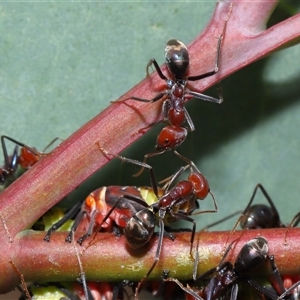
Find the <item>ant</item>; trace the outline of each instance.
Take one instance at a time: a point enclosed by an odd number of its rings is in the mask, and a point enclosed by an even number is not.
[[[249,229],[272,228],[280,228],[285,226],[281,221],[277,210],[271,198],[261,183],[256,185],[250,200],[248,204],[244,210],[240,218],[238,219],[237,224],[240,222],[240,226],[244,229],[246,228]],[[269,206],[262,204],[251,205],[255,197],[256,193],[259,188],[263,194],[270,205]]]
[[[66,241],[71,242],[73,233],[77,228],[85,213],[90,219],[87,233],[76,241],[80,244],[88,237],[92,234],[96,223],[98,224],[98,228],[107,227],[113,222],[118,226],[124,229],[125,238],[129,246],[134,249],[140,248],[146,244],[153,236],[156,223],[158,223],[159,229],[159,239],[155,259],[150,269],[138,285],[136,289],[136,297],[142,284],[149,276],[159,260],[160,254],[162,248],[163,236],[167,236],[174,241],[174,235],[165,231],[164,221],[173,222],[180,220],[184,220],[193,223],[190,252],[192,252],[193,243],[196,230],[196,224],[193,218],[190,217],[199,206],[198,200],[204,200],[210,192],[214,203],[214,210],[207,210],[201,211],[195,214],[214,212],[218,212],[217,204],[212,193],[211,193],[207,179],[202,175],[198,169],[196,170],[190,165],[181,168],[169,179],[162,194],[159,194],[154,174],[152,168],[146,164],[119,156],[113,155],[123,160],[135,164],[149,168],[151,174],[153,187],[152,189],[157,199],[152,204],[148,204],[143,198],[138,188],[134,187],[123,187],[117,186],[103,187],[91,193],[86,199],[85,204],[78,203],[58,222],[49,229],[44,239],[49,242],[51,233],[62,225],[69,218],[74,216],[82,204],[82,210],[77,216]],[[183,180],[175,184],[174,182],[189,166],[190,174],[187,180]],[[103,149],[105,155],[112,155]]]
[[[186,158],[179,154],[176,150],[185,140],[188,134],[188,130],[181,125],[186,121],[191,132],[195,130],[193,122],[184,105],[187,100],[193,97],[206,101],[220,104],[224,101],[220,92],[219,98],[211,97],[189,89],[187,86],[189,81],[197,81],[216,74],[219,69],[221,49],[222,42],[225,32],[226,27],[231,11],[231,7],[221,35],[218,39],[217,51],[214,70],[203,74],[191,76],[187,76],[190,61],[188,49],[181,41],[174,39],[168,41],[165,48],[165,59],[168,70],[172,78],[169,78],[164,75],[155,58],[152,58],[148,63],[146,68],[147,76],[149,76],[149,69],[153,64],[157,73],[161,79],[165,81],[167,88],[165,91],[160,93],[150,100],[137,97],[131,97],[120,101],[132,100],[149,103],[153,103],[159,100],[163,99],[162,111],[163,119],[168,125],[162,129],[157,138],[157,143],[155,147],[155,152],[144,155],[144,163],[146,163],[147,159],[154,156],[159,155],[167,151],[172,150],[175,155],[187,162]],[[144,130],[160,122],[160,121],[150,124],[139,131]],[[138,173],[133,176],[138,176],[143,172],[143,167]]]
[[[262,184],[258,183],[255,188],[249,202],[244,210],[241,214],[234,227],[231,231],[232,234],[239,223],[242,229],[250,229],[273,228],[287,228],[285,236],[285,244],[286,242],[286,235],[289,228],[297,226],[300,220],[300,213],[296,214],[288,227],[282,223],[277,209],[271,198],[265,189]],[[269,204],[269,205],[262,204],[258,204],[252,205],[254,199],[258,190],[259,188]],[[292,282],[297,282],[300,278],[299,276],[288,276],[283,276],[284,286],[288,289],[292,284]],[[209,228],[235,215],[240,212],[236,212],[212,224],[208,225],[205,229]]]
[[[208,283],[201,292],[201,296],[188,286],[184,287],[176,278],[168,278],[164,281],[171,281],[177,283],[184,291],[198,300],[214,300],[224,296],[230,295],[230,300],[236,300],[237,298],[239,286],[238,285],[238,281],[244,282],[256,290],[260,294],[265,296],[269,299],[277,300],[282,299],[286,299],[285,297],[291,293],[293,289],[300,285],[300,281],[296,283],[289,289],[285,289],[277,267],[275,263],[275,259],[273,255],[268,254],[269,249],[267,240],[262,237],[257,237],[247,242],[242,248],[238,254],[234,264],[233,264],[228,261],[224,261],[229,252],[236,240],[233,241],[227,248],[218,266],[209,270],[199,277],[198,276],[197,281],[210,278]],[[250,274],[264,265],[267,260],[269,261],[272,271],[272,275],[275,280],[276,288],[263,286],[255,280],[250,277]]]
[[[20,165],[22,168],[27,169],[31,167],[41,159],[41,157],[48,155],[48,154],[38,151],[34,148],[28,146],[8,136],[2,135],[1,140],[2,149],[4,157],[4,165],[0,169],[0,185],[2,185],[11,177],[15,174],[18,166]],[[5,139],[10,141],[16,144],[12,155],[10,156],[8,155],[7,148],[5,143]],[[58,138],[56,138],[48,145],[47,145],[44,151],[54,143]],[[19,146],[21,147],[19,155]]]
[[[157,201],[156,195],[151,188],[147,187],[121,186],[110,186],[106,187],[102,187],[90,193],[84,202],[80,201],[74,206],[56,223],[50,227],[44,239],[44,240],[49,242],[51,233],[58,229],[70,219],[77,215],[71,229],[69,234],[65,240],[68,242],[72,242],[72,232],[75,232],[78,228],[80,226],[85,228],[88,227],[87,232],[85,235],[78,239],[77,243],[82,244],[85,239],[92,235],[93,232],[102,228],[109,232],[114,231],[116,235],[120,235],[118,228],[114,227],[116,225],[121,228],[125,228],[129,219],[137,212],[145,208],[146,203],[152,203]],[[134,201],[128,199],[129,195],[134,196]],[[86,224],[83,219],[86,214],[88,226]],[[158,196],[163,193],[161,189],[158,189]],[[101,224],[97,230],[95,230],[96,224]],[[113,208],[113,214],[108,212]]]
[[[139,211],[128,221],[124,231],[126,240],[130,247],[135,248],[139,248],[145,245],[153,235],[155,224],[158,223],[159,231],[159,236],[155,259],[149,270],[139,283],[136,289],[135,296],[137,300],[137,295],[143,283],[149,276],[159,260],[162,247],[163,239],[165,235],[174,241],[175,237],[171,234],[166,232],[164,221],[173,222],[180,220],[184,220],[193,223],[190,244],[190,254],[191,256],[196,227],[196,222],[190,215],[206,213],[214,213],[218,211],[218,207],[214,197],[210,190],[208,181],[194,165],[190,163],[186,166],[180,168],[171,178],[168,178],[168,182],[165,188],[164,193],[161,197],[156,194],[158,200],[151,205],[145,204],[145,208]],[[152,167],[144,163],[117,155],[111,154],[106,151],[98,144],[99,147],[105,156],[110,155],[130,163],[149,168],[154,192],[157,190],[157,184],[153,172]],[[193,213],[199,206],[198,200],[204,200],[211,193],[214,205],[214,210],[206,210],[195,213]],[[191,170],[187,180],[182,180],[175,184],[174,181],[188,168]],[[140,202],[140,200],[133,195],[128,195],[125,197],[129,200]],[[114,206],[103,220],[103,224],[113,212]]]
[[[206,226],[204,230],[212,227],[219,224],[228,219],[240,213],[240,216],[236,222],[231,232],[234,232],[239,223],[242,229],[250,229],[273,228],[278,228],[287,227],[281,222],[278,211],[276,207],[271,198],[265,189],[262,184],[258,183],[255,187],[251,197],[247,205],[243,211],[238,211],[231,214],[218,221]],[[256,194],[259,188],[270,206],[263,204],[258,204],[252,205],[255,198]]]
[[[68,242],[72,242],[72,232],[75,232],[80,225],[85,231],[87,227],[88,232],[76,241],[81,245],[85,239],[91,236],[94,231],[97,232],[102,228],[109,232],[114,231],[116,235],[120,235],[118,228],[125,228],[132,216],[149,205],[157,201],[157,196],[159,197],[164,194],[164,190],[158,188],[153,170],[149,165],[133,160],[128,160],[129,162],[149,168],[152,188],[147,187],[121,186],[114,186],[102,187],[92,192],[84,201],[80,201],[75,205],[56,223],[50,227],[44,239],[44,240],[49,242],[51,233],[59,228],[70,219],[77,215],[71,229],[69,234],[65,240]],[[83,219],[86,214],[88,226],[86,224]],[[134,197],[134,201],[130,199],[130,196]],[[96,223],[99,226],[95,229]],[[101,148],[100,147],[101,151],[106,151]],[[126,158],[120,158],[124,160],[127,160]],[[119,227],[112,227],[116,225]],[[151,233],[150,239],[153,233]]]

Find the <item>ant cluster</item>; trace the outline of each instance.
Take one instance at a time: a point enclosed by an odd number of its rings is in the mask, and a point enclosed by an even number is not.
[[[186,299],[228,299],[233,300],[246,298],[247,285],[259,299],[299,299],[300,277],[296,276],[287,284],[286,278],[281,276],[275,262],[274,255],[269,254],[268,241],[263,237],[256,237],[247,242],[240,250],[234,264],[225,259],[238,240],[232,241],[227,247],[221,260],[218,265],[197,277],[198,251],[194,259],[192,253],[196,232],[196,223],[192,215],[218,212],[218,207],[207,180],[192,161],[178,152],[177,148],[183,144],[189,132],[193,132],[195,128],[193,122],[184,105],[187,100],[192,97],[219,104],[223,102],[222,95],[216,98],[199,93],[188,88],[188,81],[196,81],[216,74],[219,70],[221,47],[224,36],[227,20],[222,33],[218,40],[216,58],[214,70],[195,76],[187,76],[189,65],[189,54],[185,44],[173,38],[167,42],[165,50],[166,65],[172,78],[167,77],[162,71],[155,59],[151,59],[147,66],[147,71],[153,65],[159,77],[165,81],[166,89],[151,99],[132,97],[123,101],[131,100],[152,103],[163,99],[162,111],[163,121],[167,124],[158,135],[154,152],[146,154],[143,162],[109,153],[98,143],[99,150],[107,157],[111,156],[142,167],[136,176],[140,175],[145,167],[149,170],[152,187],[122,186],[110,186],[102,187],[89,194],[85,200],[77,203],[56,222],[49,225],[46,221],[41,221],[34,226],[42,226],[47,233],[44,240],[49,243],[52,231],[61,230],[66,223],[74,219],[69,226],[69,234],[65,237],[65,242],[72,242],[76,231],[86,231],[76,242],[81,245],[94,234],[100,232],[111,232],[117,235],[124,235],[128,248],[139,249],[148,244],[155,234],[155,227],[158,226],[158,238],[155,258],[150,268],[138,284],[124,280],[117,284],[93,282],[86,282],[83,270],[78,281],[72,284],[55,282],[43,283],[33,283],[27,291],[20,299],[30,298],[32,296],[42,300],[46,292],[58,293],[57,299],[110,299],[119,299],[130,298],[129,292],[123,288],[128,285],[137,300],[141,289],[160,259],[164,237],[175,240],[175,229],[172,229],[172,222],[185,221],[191,223],[190,236],[190,255],[195,261],[193,280],[187,284],[169,276],[169,271],[165,270],[157,288],[153,288],[153,294],[161,295],[166,299],[178,299],[178,288]],[[232,231],[240,224],[243,229],[272,228],[285,227],[272,200],[262,185],[258,183],[247,206],[242,212]],[[30,147],[7,136],[1,136],[1,141],[5,163],[0,170],[0,184],[3,185],[14,177],[18,166],[25,168],[31,167],[47,154]],[[147,162],[148,158],[162,154],[167,151],[171,151],[185,163],[180,169],[167,179],[163,180],[164,186],[160,188],[152,167]],[[263,284],[252,277],[253,271],[269,264],[273,279]],[[200,210],[199,200],[203,200],[210,194],[213,201],[214,208],[210,210]],[[270,205],[251,205],[259,188]],[[12,155],[8,155],[5,139],[16,144]],[[294,218],[289,227],[295,227],[300,222],[300,212]],[[186,171],[190,172],[185,180],[175,181]],[[52,214],[62,213],[52,210]],[[176,296],[170,294],[174,289]],[[216,223],[206,226],[213,227]],[[12,262],[13,267],[18,271]]]

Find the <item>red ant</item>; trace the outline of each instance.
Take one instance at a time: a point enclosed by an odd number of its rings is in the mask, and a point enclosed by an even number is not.
[[[167,233],[165,229],[164,221],[173,222],[180,220],[184,220],[193,223],[191,238],[190,255],[192,252],[193,243],[196,230],[196,222],[190,216],[195,210],[199,208],[199,204],[197,200],[204,200],[210,192],[214,203],[214,210],[207,210],[198,212],[194,214],[210,213],[214,213],[218,211],[218,207],[213,195],[210,191],[209,184],[207,180],[195,166],[191,161],[186,167],[181,167],[171,178],[168,182],[163,195],[160,197],[156,193],[158,200],[151,205],[145,204],[145,208],[137,212],[127,223],[124,231],[127,242],[132,248],[139,248],[145,245],[153,235],[155,224],[158,223],[159,229],[159,236],[155,259],[151,267],[145,276],[140,281],[136,289],[135,295],[136,299],[141,286],[151,273],[159,259],[163,241],[165,235],[174,240],[173,234]],[[98,146],[105,156],[111,155],[127,162],[148,168],[152,174],[151,179],[154,191],[156,191],[156,182],[152,167],[144,163],[126,158],[121,156],[110,154],[99,145]],[[186,168],[190,168],[190,173],[187,180],[183,180],[175,184],[173,183]],[[133,195],[126,195],[127,199],[140,203],[140,200]],[[114,206],[103,220],[103,224],[113,212]]]
[[[236,240],[229,245],[221,261],[218,266],[209,270],[196,279],[198,281],[209,278],[209,282],[205,286],[200,293],[194,291],[192,288],[183,286],[176,278],[168,278],[164,281],[171,281],[177,283],[184,291],[198,300],[213,300],[228,296],[230,296],[230,300],[236,300],[238,295],[238,281],[245,282],[257,291],[261,295],[263,295],[269,299],[278,300],[283,299],[292,292],[293,289],[300,285],[300,281],[296,283],[289,289],[285,289],[273,256],[268,254],[268,243],[266,239],[262,237],[258,237],[251,240],[244,245],[240,251],[236,259],[234,265],[228,261],[224,261],[229,252]],[[263,266],[268,259],[272,270],[272,275],[275,280],[276,288],[263,286],[255,280],[250,277],[250,274],[257,269]]]
[[[88,223],[87,233],[76,241],[80,244],[94,232],[104,228],[105,230],[110,232],[119,229],[112,226],[116,225],[120,228],[125,228],[131,217],[143,209],[157,200],[157,196],[159,196],[163,193],[161,189],[158,188],[152,167],[146,164],[133,160],[128,160],[128,162],[148,168],[150,172],[150,176],[153,189],[145,187],[139,188],[132,186],[114,186],[102,187],[94,191],[86,198],[84,202],[79,202],[66,213],[63,218],[53,225],[48,231],[44,239],[44,240],[49,242],[51,233],[59,228],[70,219],[77,215],[70,232],[66,239],[66,242],[72,242],[72,233],[76,231],[79,225],[82,227],[86,227],[86,221],[83,225],[83,217],[86,215]],[[121,159],[126,160],[126,158],[120,157]],[[102,151],[106,151],[103,149],[99,146]],[[96,230],[95,229],[98,223],[98,226]],[[120,233],[114,232],[118,235]],[[150,238],[150,239],[153,233],[152,231]]]
[[[90,194],[83,205],[79,202],[58,222],[51,227],[44,239],[49,242],[51,232],[57,229],[68,219],[74,216],[82,205],[82,210],[77,216],[66,241],[70,242],[72,238],[73,233],[77,228],[85,213],[90,218],[87,234],[78,239],[79,245],[93,233],[96,222],[99,228],[106,227],[113,222],[119,227],[124,228],[124,232],[127,243],[132,248],[139,248],[143,246],[152,238],[156,223],[159,223],[159,239],[155,259],[150,269],[140,282],[136,289],[136,298],[142,284],[150,274],[159,260],[160,254],[162,248],[163,236],[167,236],[174,240],[174,235],[165,231],[164,221],[173,222],[180,220],[184,220],[193,223],[190,252],[192,252],[193,243],[196,230],[196,224],[193,218],[190,217],[199,206],[198,200],[204,200],[210,192],[212,196],[214,204],[214,210],[207,210],[196,213],[217,212],[218,208],[215,200],[210,191],[209,185],[206,179],[197,168],[196,170],[190,165],[183,167],[169,179],[164,191],[163,195],[159,195],[156,180],[152,169],[149,165],[122,157],[113,155],[125,161],[145,167],[149,168],[152,180],[153,190],[158,200],[149,204],[144,200],[138,188],[134,187],[121,187],[117,186],[103,187]],[[174,182],[185,169],[190,168],[190,174],[187,180],[183,180],[172,186]],[[101,148],[105,155],[110,154]]]
[[[48,155],[48,154],[38,151],[34,148],[28,146],[8,136],[2,135],[1,138],[1,142],[4,158],[4,165],[0,169],[0,185],[5,183],[8,179],[14,175],[19,165],[23,168],[27,169],[31,167],[41,159],[41,157]],[[7,148],[5,143],[5,139],[6,139],[16,144],[12,156],[9,156],[7,152]],[[59,138],[55,138],[49,145],[47,145],[44,151],[55,142]],[[21,147],[20,154],[18,154],[19,146]]]
[[[214,70],[203,74],[192,76],[187,76],[189,65],[189,53],[187,47],[181,42],[173,38],[167,42],[165,49],[165,57],[168,70],[172,77],[171,79],[164,75],[155,58],[152,58],[147,65],[146,71],[148,77],[150,66],[154,66],[160,78],[165,81],[167,88],[165,91],[160,93],[150,100],[137,97],[132,97],[122,100],[125,101],[129,99],[142,102],[152,103],[162,99],[164,100],[162,107],[163,121],[169,124],[161,130],[157,138],[157,143],[155,147],[156,152],[151,153],[144,155],[144,164],[147,160],[147,158],[159,155],[169,150],[173,150],[175,155],[187,162],[187,159],[178,153],[176,149],[183,143],[187,136],[188,130],[181,125],[186,121],[191,132],[195,130],[193,122],[184,105],[187,100],[193,97],[203,100],[220,104],[224,101],[220,93],[219,98],[211,97],[189,89],[187,87],[189,81],[197,81],[216,74],[219,70],[219,66],[222,40],[224,36],[227,23],[231,12],[231,7],[221,35],[218,39],[216,60]],[[161,121],[151,124],[142,130],[153,126]],[[139,176],[143,170],[142,168],[135,176]]]

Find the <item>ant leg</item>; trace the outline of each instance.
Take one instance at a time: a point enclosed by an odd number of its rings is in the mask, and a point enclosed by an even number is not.
[[[178,152],[176,151],[178,150],[173,150],[173,153],[178,157],[184,161],[189,165],[195,170],[200,173],[201,173],[199,169],[196,166],[193,161],[190,160],[182,155]]]
[[[230,300],[235,300],[237,299],[238,289],[238,284],[234,284],[231,290]]]
[[[80,281],[83,287],[84,293],[86,300],[94,300],[94,298],[92,295],[90,290],[87,285],[86,281],[85,274],[78,250],[75,243],[73,241],[73,245],[75,252],[79,267],[80,273],[79,272],[80,277]],[[72,240],[74,240],[74,232],[72,232]]]
[[[206,226],[199,231],[205,231],[210,228],[222,223],[223,222],[228,220],[229,219],[230,219],[236,215],[240,214],[243,212],[241,211],[237,211],[217,221]]]
[[[57,140],[63,141],[63,140],[57,137],[55,138],[47,145],[46,146],[43,150],[42,153],[45,154],[47,153],[44,153],[47,149],[53,145]]]
[[[198,99],[206,101],[215,103],[220,104],[223,102],[223,95],[219,93],[219,98],[212,97],[204,94],[193,91],[187,91],[186,94],[188,94]]]
[[[227,243],[230,237],[235,231],[238,225],[240,224],[241,228],[243,229],[247,228],[246,222],[247,218],[246,217],[251,207],[253,201],[256,195],[258,189],[260,189],[266,199],[270,205],[273,211],[274,216],[276,216],[278,220],[278,225],[275,227],[283,227],[283,225],[280,220],[278,212],[273,202],[264,187],[260,183],[255,186],[255,187],[252,195],[246,207],[236,222],[227,239]]]
[[[12,139],[3,135],[1,137],[2,150],[3,152],[5,165],[4,166],[4,170],[7,169],[8,173],[15,173],[13,172],[17,169],[18,163],[18,149],[19,151],[18,145],[20,144],[16,143],[12,157],[10,158],[7,152],[7,150],[6,145],[4,140],[5,138],[14,142],[14,140],[10,140]]]
[[[64,240],[67,242],[71,243],[72,239],[72,238],[80,223],[83,217],[86,212],[87,211],[83,210],[81,211],[80,211],[76,217],[74,222],[68,235],[66,239]]]
[[[60,283],[55,283],[54,286],[58,288],[61,292],[65,294],[66,297],[59,298],[61,299],[59,300],[77,300],[79,299],[75,294],[71,292]]]
[[[191,132],[195,131],[195,127],[193,122],[186,108],[184,106],[183,108],[185,116],[185,118],[189,126]]]
[[[206,73],[194,76],[191,76],[187,77],[187,80],[192,81],[196,81],[213,75],[217,73],[219,69],[220,58],[221,54],[221,49],[222,43],[225,33],[228,21],[231,14],[232,9],[232,5],[231,3],[229,13],[224,25],[223,30],[221,34],[218,39],[217,48],[217,53],[215,62],[215,66],[214,70]]]
[[[86,273],[82,272],[80,274],[80,283],[82,284],[84,292],[85,298],[87,300],[94,300],[94,298],[89,287],[88,286],[86,281],[85,274]],[[80,264],[81,266],[81,263]]]
[[[135,177],[140,175],[144,169],[145,168],[147,168],[148,169],[150,173],[150,177],[151,185],[153,189],[156,196],[158,197],[158,186],[154,172],[153,168],[150,165],[146,164],[145,158],[143,163],[137,160],[131,159],[121,156],[114,154],[112,154],[107,151],[97,142],[97,145],[100,151],[108,158],[107,156],[109,155],[120,159],[125,162],[140,166],[142,167],[140,171],[136,174],[132,175]]]
[[[268,258],[271,264],[272,274],[274,277],[276,281],[277,285],[280,290],[280,294],[284,293],[285,291],[284,285],[277,266],[275,263],[275,260],[274,255],[268,255]]]
[[[146,67],[146,72],[148,77],[149,75],[149,69],[153,64],[158,74],[161,79],[167,81],[165,80],[169,80],[168,79],[162,72],[157,62],[153,57],[148,63]]]
[[[153,103],[163,98],[166,94],[166,92],[162,92],[158,94],[153,98],[151,99],[147,99],[136,97],[130,97],[120,100],[115,101],[111,101],[111,103],[115,103],[122,102],[129,100],[132,100],[142,102],[149,103]]]
[[[285,292],[280,295],[281,296],[277,298],[277,300],[286,299],[285,297],[290,293],[296,288],[300,285],[300,281],[297,282],[291,286],[291,287],[286,290],[285,291]]]
[[[48,230],[46,235],[44,238],[45,241],[49,242],[50,240],[50,235],[55,231],[58,229],[70,219],[76,215],[82,204],[82,201],[79,201],[76,205],[71,208],[63,217],[63,218],[58,221],[57,223],[53,224],[51,228]],[[72,229],[75,223],[75,221],[72,227]],[[77,217],[76,218],[77,220]]]
[[[285,234],[285,245],[289,244],[287,242],[287,236],[289,229],[295,227],[299,224],[300,220],[300,212],[298,212],[293,218],[291,222],[287,227]]]
[[[140,290],[142,285],[149,276],[159,260],[160,255],[162,247],[162,245],[164,234],[164,224],[163,220],[165,216],[166,212],[167,211],[161,211],[160,209],[159,214],[159,235],[158,244],[156,252],[155,259],[151,267],[144,277],[141,279],[136,288],[135,293],[135,299],[138,300],[138,294]]]
[[[152,294],[156,297],[162,297],[165,290],[166,289],[165,284],[165,279],[167,279],[170,272],[169,270],[165,269],[164,269],[160,279],[158,287],[157,287],[154,292],[154,290],[152,290]]]
[[[34,148],[28,146],[23,143],[20,142],[8,136],[2,135],[1,138],[2,146],[3,148],[4,140],[5,139],[6,139],[20,146],[25,148],[34,154],[38,156],[46,155],[43,153],[38,151]]]
[[[90,218],[90,222],[88,228],[87,233],[80,237],[77,241],[78,244],[82,245],[83,241],[92,235],[94,226],[95,226],[95,221],[96,217],[99,212],[96,210],[94,210]],[[74,233],[79,224],[79,221],[77,225],[70,233]],[[68,238],[66,240],[66,241],[71,242],[71,240],[67,240],[69,238],[70,234],[69,234]],[[100,224],[102,225],[104,222]],[[99,230],[101,228],[100,226]],[[75,221],[74,224],[75,226]]]
[[[182,167],[174,174],[160,181],[159,184],[165,183],[165,186],[164,184],[163,188],[165,191],[165,195],[169,190],[170,188],[173,184],[176,179],[189,167],[192,167],[189,164],[184,167]]]
[[[178,279],[174,278],[165,278],[167,279],[162,279],[166,282],[175,282],[182,290],[188,294],[189,294],[195,298],[193,299],[200,300],[205,300],[200,296],[194,291],[192,289],[188,284],[187,287],[183,286],[183,285]]]
[[[143,162],[138,162],[138,164],[136,164],[142,166],[142,168],[137,173],[133,175],[133,177],[137,177],[141,175],[143,172],[145,167],[146,167],[147,169],[147,165],[146,162],[149,157],[151,157],[159,155],[165,152],[166,151],[165,149],[159,152],[155,152],[144,155],[144,158]],[[143,164],[145,164],[145,166],[144,166]]]

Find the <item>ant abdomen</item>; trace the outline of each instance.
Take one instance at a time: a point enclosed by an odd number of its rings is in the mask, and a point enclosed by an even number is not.
[[[165,49],[165,57],[167,66],[171,74],[173,74],[175,78],[183,78],[185,75],[189,66],[189,54],[187,49],[185,45],[181,42],[175,39],[172,39],[167,42]]]

